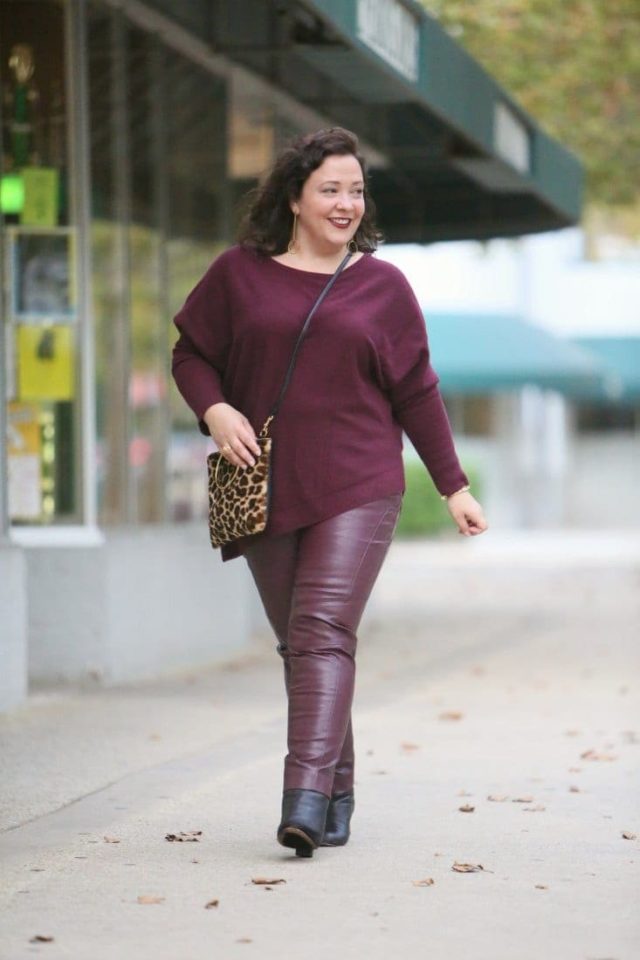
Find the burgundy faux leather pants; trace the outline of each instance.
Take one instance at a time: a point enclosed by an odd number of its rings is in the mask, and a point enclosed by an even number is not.
[[[278,640],[277,652],[283,657],[288,704],[288,727],[283,789],[296,788],[314,789],[328,796],[353,789],[354,751],[351,712],[355,679],[356,630],[394,534],[402,501],[402,494],[396,493],[295,531],[277,536],[259,535],[246,547],[244,554],[256,584],[269,621]]]

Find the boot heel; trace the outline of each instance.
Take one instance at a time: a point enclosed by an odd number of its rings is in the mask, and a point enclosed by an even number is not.
[[[312,858],[314,851],[320,844],[324,831],[330,798],[321,792],[302,788],[293,788],[283,791],[281,821],[277,830],[277,840],[281,845],[295,849],[297,857]]]

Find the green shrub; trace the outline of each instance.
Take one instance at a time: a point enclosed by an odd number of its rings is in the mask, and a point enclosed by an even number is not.
[[[404,464],[406,484],[406,489],[396,535],[401,538],[418,538],[456,529],[445,503],[440,496],[422,462],[415,459],[406,459]],[[469,478],[473,494],[480,501],[482,499],[477,471],[464,465],[465,472]]]

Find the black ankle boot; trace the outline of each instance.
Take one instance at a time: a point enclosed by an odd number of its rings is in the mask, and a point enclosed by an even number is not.
[[[350,834],[350,821],[355,805],[355,800],[353,790],[333,795],[328,808],[324,834],[320,846],[333,846],[346,844]]]
[[[282,802],[282,818],[277,830],[277,841],[284,846],[294,848],[298,857],[312,857],[314,849],[319,846],[323,836],[330,798],[321,792],[309,789],[292,788],[283,791]]]

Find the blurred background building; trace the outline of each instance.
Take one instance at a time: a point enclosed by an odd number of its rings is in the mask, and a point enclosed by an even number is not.
[[[607,495],[628,490],[622,477],[637,442],[638,379],[630,358],[631,339],[620,344],[603,294],[595,323],[572,321],[594,316],[595,290],[606,290],[602,274],[581,264],[579,223],[584,173],[576,156],[554,139],[415,0],[6,0],[0,6],[2,165],[0,253],[3,269],[0,426],[9,439],[0,452],[0,622],[3,635],[0,707],[9,708],[24,700],[30,683],[119,682],[215,659],[242,647],[250,622],[247,573],[241,562],[222,565],[208,546],[204,457],[210,448],[171,382],[172,317],[215,255],[232,241],[242,199],[290,136],[323,126],[342,124],[360,135],[387,243],[379,254],[401,264],[423,302],[435,360],[463,459],[477,462],[487,494],[487,510],[496,526],[595,523],[604,493],[589,465],[607,460]],[[637,304],[637,284],[623,272],[615,280]]]

